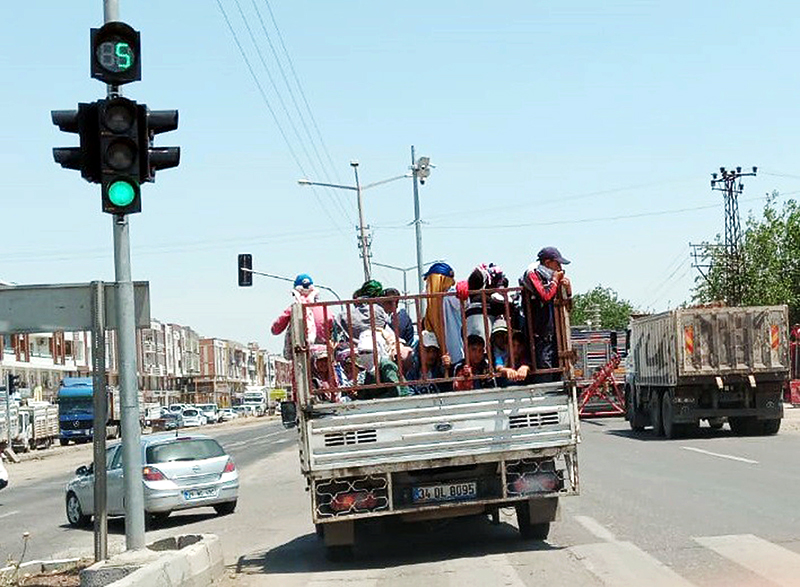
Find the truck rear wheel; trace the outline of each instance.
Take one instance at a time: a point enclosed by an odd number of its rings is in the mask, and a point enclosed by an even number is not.
[[[635,432],[640,432],[644,430],[646,419],[635,407],[631,391],[628,389],[625,396],[626,404],[626,418],[629,422],[631,430]]]
[[[757,418],[748,416],[749,417],[738,417],[729,417],[729,424],[733,433],[738,436],[750,436],[755,435],[761,432],[761,425]]]
[[[662,416],[661,393],[657,391],[653,391],[650,400],[650,418],[653,429],[653,433],[657,436],[663,436],[664,430]]]
[[[770,420],[765,420],[760,422],[761,426],[761,435],[772,435],[777,434],[780,428],[781,424],[781,419],[772,419]]]

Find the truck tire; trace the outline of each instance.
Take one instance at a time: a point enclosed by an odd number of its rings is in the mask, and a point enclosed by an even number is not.
[[[662,417],[661,394],[658,390],[651,393],[650,404],[650,418],[653,429],[654,436],[664,436],[664,430]]]
[[[719,430],[723,427],[725,419],[720,417],[721,418],[709,418],[708,421],[709,427],[714,430]]]
[[[673,406],[671,399],[671,395],[669,392],[665,392],[662,397],[661,406],[661,418],[664,435],[665,438],[670,439],[676,438],[680,435],[681,427],[674,423]]]
[[[781,419],[771,419],[769,420],[764,420],[760,422],[761,426],[761,435],[773,435],[777,434],[780,428],[781,424]]]
[[[761,425],[757,418],[751,416],[743,417],[729,417],[729,424],[734,435],[741,436],[750,436],[758,434],[761,430]]]
[[[646,419],[635,407],[631,391],[628,387],[626,391],[625,401],[626,399],[626,418],[629,422],[631,430],[635,432],[639,432],[644,431]]]
[[[59,441],[60,446],[66,446],[69,444],[69,440],[67,439],[60,438]]]
[[[515,505],[518,527],[521,538],[528,540],[546,540],[549,534],[550,526],[549,522],[531,524],[530,503],[526,501]]]

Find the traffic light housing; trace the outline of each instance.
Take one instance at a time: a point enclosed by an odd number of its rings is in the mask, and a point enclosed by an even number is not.
[[[8,374],[7,387],[7,391],[9,398],[13,394],[18,390],[20,381],[20,376],[15,374]]]
[[[253,282],[252,263],[252,254],[238,254],[238,285],[241,287],[245,287],[252,286]]]
[[[141,129],[139,142],[140,154],[140,182],[154,182],[156,170],[178,167],[180,160],[180,147],[153,147],[154,135],[178,129],[178,110],[165,110],[151,111],[145,106],[140,113],[140,125]]]
[[[140,33],[125,23],[114,21],[105,24],[99,29],[91,29],[91,77],[102,81],[108,84],[117,86],[141,80],[141,74]]]
[[[124,97],[115,97],[98,101],[99,145],[103,211],[114,215],[137,213],[141,211],[141,202],[140,183],[141,179],[140,144],[143,129],[139,122],[146,107]]]
[[[79,170],[83,178],[92,183],[100,183],[100,156],[98,122],[98,102],[88,104],[84,103],[79,104],[77,110],[57,110],[51,111],[52,122],[62,131],[79,135],[79,147],[61,147],[53,148],[53,155],[55,162],[67,169]]]

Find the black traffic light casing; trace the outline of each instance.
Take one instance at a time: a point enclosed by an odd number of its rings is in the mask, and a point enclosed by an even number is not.
[[[8,374],[7,387],[7,392],[9,396],[10,396],[18,390],[20,381],[20,376],[13,374]]]
[[[178,110],[165,110],[151,111],[145,107],[141,110],[139,123],[141,129],[139,146],[140,154],[140,182],[154,182],[156,170],[178,167],[180,160],[180,147],[153,147],[154,135],[176,130],[178,126]]]
[[[252,286],[253,282],[252,263],[252,254],[238,254],[238,285],[241,287],[245,287]]]
[[[140,142],[143,129],[140,124],[142,112],[146,107],[126,98],[114,97],[98,101],[98,116],[100,163],[103,211],[112,214],[127,214],[141,212],[140,174]]]
[[[112,85],[117,86],[141,80],[141,56],[140,33],[125,23],[114,21],[105,24],[99,29],[91,29],[91,53],[90,57],[91,69],[91,77]]]
[[[69,110],[51,111],[52,122],[62,131],[79,135],[79,147],[58,147],[53,149],[54,160],[64,168],[69,169],[79,170],[83,178],[92,183],[100,183],[100,159],[98,121],[98,102],[88,103],[80,103],[77,110]]]

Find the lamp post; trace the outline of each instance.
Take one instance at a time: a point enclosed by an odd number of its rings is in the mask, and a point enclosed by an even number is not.
[[[413,176],[413,185],[414,207],[415,216],[414,220],[416,240],[416,250],[418,273],[418,293],[422,294],[424,290],[423,264],[422,261],[422,240],[420,211],[418,191],[418,182],[424,184],[426,179],[430,174],[430,159],[427,157],[421,157],[415,160],[415,152],[413,144],[411,150],[412,163],[411,168]]]
[[[350,161],[354,171],[356,186],[351,186],[319,182],[303,179],[298,180],[298,184],[306,186],[317,186],[356,191],[359,220],[358,232],[359,234],[359,246],[363,262],[364,278],[366,282],[371,279],[370,243],[369,243],[364,220],[362,196],[362,192],[368,189],[394,181],[405,178],[412,177],[413,173],[408,173],[365,185],[361,186],[358,175],[358,161]]]

